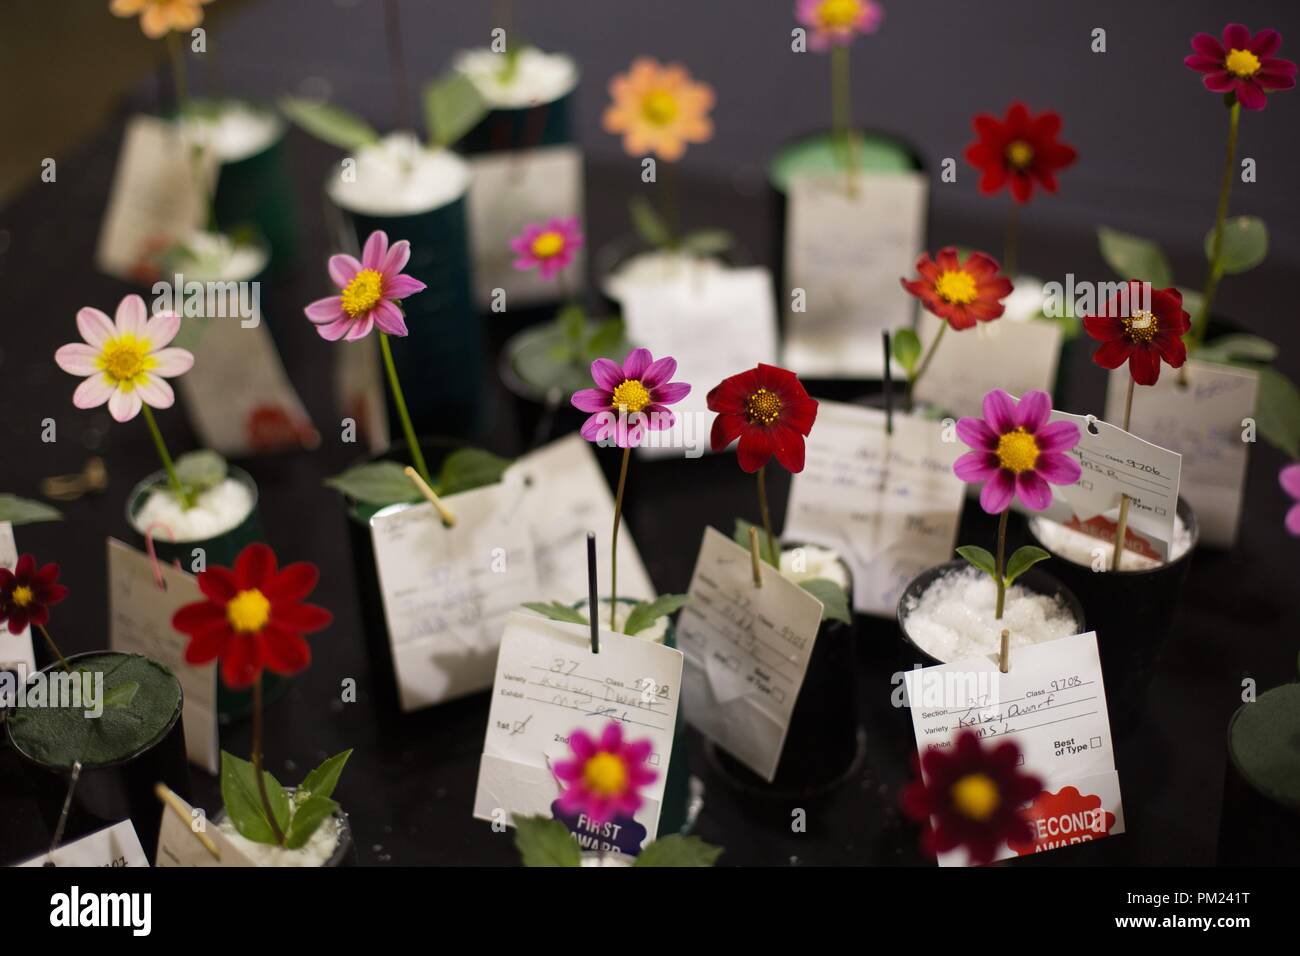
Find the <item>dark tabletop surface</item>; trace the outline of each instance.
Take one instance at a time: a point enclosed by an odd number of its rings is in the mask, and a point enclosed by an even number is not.
[[[335,613],[334,626],[313,638],[314,663],[267,712],[267,767],[292,782],[330,753],[356,748],[336,795],[350,813],[361,864],[509,864],[517,861],[511,838],[470,817],[488,706],[487,693],[396,719],[377,708],[364,648],[343,505],[320,480],[356,460],[356,446],[339,443],[330,372],[335,347],[319,338],[298,307],[326,293],[327,238],[319,188],[336,153],[295,130],[289,137],[304,238],[301,262],[276,284],[274,325],[286,365],[325,439],[319,450],[240,461],[259,483],[264,532],[283,560],[311,559],[322,569],[317,598]],[[60,160],[58,184],[36,184],[0,214],[0,489],[36,498],[41,477],[79,470],[91,453],[104,456],[111,481],[105,493],[62,505],[66,521],[17,528],[19,549],[60,563],[73,596],[56,610],[53,625],[67,653],[99,649],[106,643],[105,535],[135,540],[122,512],[129,488],[158,465],[142,420],[116,425],[104,409],[80,412],[70,403],[75,381],[54,366],[53,351],[76,337],[74,315],[84,304],[110,311],[131,286],[95,272],[92,256],[121,134],[121,122],[80,152]],[[1202,549],[1195,554],[1183,604],[1147,699],[1142,730],[1120,750],[1128,833],[1093,845],[1045,854],[1034,863],[1210,864],[1215,860],[1227,721],[1240,702],[1243,677],[1254,678],[1261,690],[1294,678],[1300,611],[1291,591],[1299,545],[1281,526],[1286,502],[1275,481],[1283,457],[1263,444],[1252,450],[1241,539],[1232,554]],[[910,776],[911,739],[896,728],[882,694],[868,695],[865,665],[861,677],[867,754],[853,778],[828,798],[808,805],[807,832],[791,832],[791,805],[741,800],[716,777],[695,734],[689,734],[691,765],[707,787],[696,833],[726,847],[725,864],[920,864],[915,832],[897,813],[897,790]],[[626,519],[658,590],[685,591],[705,524],[729,530],[737,513],[754,518],[753,484],[728,455],[696,460],[634,463],[634,501]],[[755,182],[690,179],[682,180],[687,225],[724,226],[738,235],[755,261],[767,261],[775,226],[770,199]],[[1253,274],[1225,281],[1221,311],[1283,346],[1283,370],[1298,377],[1292,314],[1282,311],[1294,264],[1271,260]],[[1108,278],[1087,222],[1067,233],[1036,232],[1031,222],[1023,235],[1022,265],[1034,275]],[[49,842],[11,750],[0,748],[0,862],[38,853]],[[626,235],[625,200],[639,182],[631,163],[588,168],[588,234],[594,249]],[[989,203],[986,219],[966,222],[936,198],[930,214],[930,240],[999,249],[1001,203]],[[1069,390],[1055,404],[1075,412],[1101,411],[1105,377],[1080,348],[1067,350]],[[506,397],[489,365],[491,407],[481,444],[504,455],[522,451]],[[158,415],[174,453],[196,447],[180,408]],[[994,525],[969,501],[963,517],[961,541],[989,541]],[[195,802],[214,812],[220,803],[216,779],[193,769]],[[1200,275],[1194,240],[1172,251],[1176,273]],[[222,729],[222,748],[247,755],[250,729],[244,724]],[[779,525],[789,478],[778,471],[771,486]],[[863,622],[861,637],[889,636],[893,622]],[[358,702],[340,703],[341,681],[356,678]],[[41,421],[57,421],[58,442],[41,442]]]

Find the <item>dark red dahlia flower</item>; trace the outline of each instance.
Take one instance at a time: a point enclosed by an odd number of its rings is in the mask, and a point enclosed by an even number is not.
[[[1015,102],[1009,108],[1003,121],[989,114],[979,114],[972,120],[978,139],[967,147],[965,154],[967,161],[982,172],[979,188],[984,195],[998,192],[1009,182],[1012,195],[1017,203],[1028,203],[1035,183],[1052,194],[1057,191],[1056,172],[1075,163],[1078,154],[1073,147],[1057,140],[1062,124],[1060,114],[1050,110],[1033,117],[1023,102]]]
[[[312,563],[298,561],[277,571],[277,560],[271,548],[257,542],[246,547],[238,556],[233,570],[215,565],[197,575],[198,585],[208,600],[183,605],[173,617],[173,628],[191,637],[185,653],[186,662],[200,666],[220,658],[224,682],[233,689],[247,688],[259,677],[264,666],[277,674],[293,674],[305,668],[310,662],[310,650],[302,634],[321,630],[332,622],[332,614],[322,607],[301,603],[313,590],[320,574]]]
[[[59,564],[48,563],[38,569],[33,554],[21,554],[13,570],[0,567],[0,623],[7,622],[9,633],[18,635],[29,625],[45,626],[49,619],[49,608],[65,599],[69,593],[66,587],[58,583]]]
[[[1261,111],[1266,105],[1267,93],[1294,88],[1298,66],[1293,62],[1273,56],[1280,47],[1283,37],[1275,30],[1267,29],[1253,35],[1243,24],[1233,23],[1224,27],[1221,42],[1210,34],[1200,33],[1193,37],[1191,43],[1195,53],[1184,58],[1185,66],[1203,74],[1203,86],[1212,92],[1233,95],[1244,109]]]
[[[1000,274],[1000,267],[996,260],[982,252],[971,252],[963,265],[955,247],[942,248],[933,261],[928,253],[922,253],[915,264],[919,279],[899,279],[907,291],[922,301],[928,311],[947,322],[956,331],[974,327],[978,321],[991,321],[1000,317],[1005,310],[1001,300],[1012,293],[1013,286],[1010,279]]]
[[[1007,740],[986,749],[977,733],[964,729],[948,749],[928,749],[920,759],[921,777],[906,788],[902,795],[903,810],[916,821],[930,825],[923,840],[927,852],[942,853],[964,846],[974,864],[990,863],[1004,842],[1031,840],[1033,831],[1023,815],[1022,807],[1042,791],[1043,781],[1018,769],[1020,750],[1016,743]]]
[[[727,378],[707,394],[708,409],[718,413],[711,431],[711,447],[715,452],[723,450],[739,437],[737,452],[740,467],[747,472],[756,472],[766,464],[774,454],[780,464],[794,474],[803,470],[805,454],[804,439],[810,432],[816,416],[818,402],[810,397],[792,371],[760,363],[756,368]]]
[[[1135,384],[1148,386],[1157,384],[1162,359],[1173,368],[1180,368],[1186,360],[1187,351],[1182,336],[1190,330],[1190,316],[1182,307],[1182,294],[1175,288],[1150,291],[1148,304],[1143,301],[1144,283],[1132,279],[1107,303],[1102,315],[1085,316],[1082,321],[1088,336],[1102,343],[1092,358],[1101,367],[1114,370],[1127,361]]]

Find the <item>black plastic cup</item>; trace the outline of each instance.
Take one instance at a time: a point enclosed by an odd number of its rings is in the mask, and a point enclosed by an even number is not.
[[[189,769],[182,722],[183,690],[177,681],[178,702],[173,717],[158,734],[121,759],[105,764],[83,764],[64,829],[63,843],[71,842],[126,819],[130,819],[148,860],[155,858],[163,805],[154,792],[157,782],[162,782],[185,800],[191,801]],[[14,738],[12,722],[5,721],[7,740],[19,756],[32,793],[50,833],[54,834],[69,790],[71,767],[50,765],[25,752]],[[68,664],[75,670],[78,660],[115,654],[111,651],[93,651],[67,657]],[[42,669],[45,674],[60,666],[56,664]]]
[[[1227,758],[1217,856],[1218,866],[1294,866],[1300,858],[1300,789],[1295,784],[1294,768],[1300,761],[1300,684],[1292,683],[1266,691],[1254,702],[1242,704],[1229,721],[1227,737]]]
[[[860,726],[856,689],[856,638],[854,625],[823,618],[791,718],[775,777],[770,783],[719,747],[710,742],[705,751],[728,784],[744,794],[778,800],[794,798],[808,799],[825,796],[845,782],[860,764],[865,754],[865,736]],[[847,594],[852,595],[851,570],[841,561],[848,579]],[[802,543],[781,543],[783,551],[799,547]]]
[[[1125,738],[1137,729],[1143,703],[1161,651],[1170,632],[1179,605],[1199,535],[1195,515],[1190,505],[1180,496],[1176,510],[1191,535],[1191,544],[1185,553],[1169,563],[1148,569],[1094,572],[1090,566],[1081,565],[1053,553],[1052,570],[1087,608],[1092,629],[1097,633],[1102,669],[1111,706],[1112,732]],[[1035,531],[1036,518],[1027,522],[1028,532],[1034,543],[1050,552]],[[1109,550],[1110,542],[1098,542]]]
[[[284,128],[282,122],[278,134],[265,148],[247,157],[222,164],[213,201],[213,217],[218,228],[227,230],[252,225],[266,238],[271,250],[271,267],[280,273],[295,262],[299,245],[298,218],[293,187],[284,142]]]

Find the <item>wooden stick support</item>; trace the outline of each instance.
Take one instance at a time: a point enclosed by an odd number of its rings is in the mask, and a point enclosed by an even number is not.
[[[749,542],[752,566],[753,582],[754,586],[758,588],[762,587],[761,564],[758,530],[756,526],[751,525],[749,528]]]
[[[163,783],[159,782],[155,787],[154,793],[166,807],[178,817],[215,860],[220,861],[221,857],[220,851],[215,842],[204,832],[193,830],[193,818],[186,810],[179,797]]]
[[[434,507],[446,527],[453,527],[456,523],[455,515],[441,500],[428,484],[412,466],[406,466],[403,473],[408,477],[421,493]]]
[[[588,531],[587,538],[588,596],[588,612],[590,632],[590,647],[593,654],[599,653],[599,630],[598,617],[599,609],[597,589],[595,534]]]
[[[1008,629],[1002,629],[1001,634],[999,664],[999,669],[1001,673],[1005,674],[1009,672],[1010,642],[1009,644],[1010,635]]]
[[[883,347],[883,398],[886,417],[886,435],[892,435],[893,391],[891,360],[891,333],[885,329],[882,333]]]

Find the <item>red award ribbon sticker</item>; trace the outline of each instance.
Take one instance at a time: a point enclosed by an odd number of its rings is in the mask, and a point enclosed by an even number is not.
[[[1083,796],[1074,786],[1067,786],[1055,794],[1045,790],[1023,811],[1023,817],[1032,829],[1032,839],[1028,841],[1009,841],[1009,847],[1021,856],[1078,844],[1106,837],[1115,822],[1114,814],[1102,809],[1101,797],[1097,795]]]

